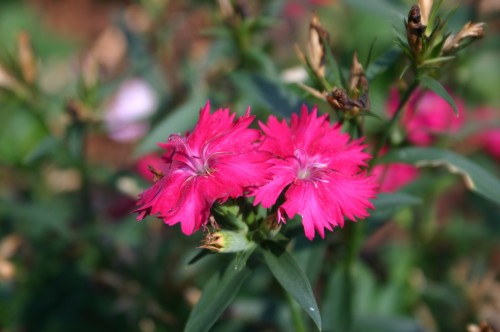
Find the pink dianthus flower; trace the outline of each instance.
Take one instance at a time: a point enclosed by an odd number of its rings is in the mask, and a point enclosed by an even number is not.
[[[500,112],[492,108],[484,107],[477,109],[473,111],[474,120],[478,122],[483,127],[480,133],[476,134],[472,139],[473,142],[483,148],[493,157],[498,160],[500,160],[500,128],[488,126],[490,124],[495,124],[500,118]]]
[[[379,185],[379,192],[386,192],[384,193],[394,192],[400,189],[400,188],[413,181],[417,178],[419,173],[417,168],[412,165],[400,163],[392,163],[387,165],[383,164],[376,165],[373,169],[372,174],[377,178]]]
[[[200,113],[200,118],[192,132],[185,135],[171,135],[166,143],[160,144],[166,151],[164,157],[166,165],[161,169],[164,173],[161,179],[140,195],[138,203],[139,207],[135,212],[139,213],[138,220],[142,220],[146,216],[150,214],[157,214],[167,225],[173,225],[180,222],[183,234],[190,235],[201,227],[208,219],[211,207],[215,201],[223,202],[230,198],[240,197],[256,186],[262,185],[268,178],[265,161],[268,155],[257,150],[257,142],[262,138],[259,130],[248,128],[254,118],[248,109],[244,116],[235,119],[235,113],[231,114],[228,109],[220,109],[211,114],[209,102],[204,106]]]
[[[458,109],[459,118],[456,116],[452,108],[445,100],[435,93],[429,90],[423,91],[418,89],[410,98],[406,106],[401,121],[408,134],[408,140],[414,144],[420,146],[428,146],[433,143],[437,134],[457,132],[462,126],[464,118],[464,106],[462,101],[457,98],[453,97]],[[399,92],[395,89],[390,91],[387,110],[388,114],[392,116],[396,112],[399,101]]]
[[[374,177],[366,175],[362,168],[371,156],[363,151],[365,147],[360,139],[350,142],[348,134],[341,132],[340,126],[331,126],[326,115],[318,116],[315,107],[310,115],[304,105],[299,116],[293,113],[289,127],[285,120],[279,122],[275,116],[270,116],[266,125],[260,124],[265,136],[260,149],[272,154],[270,161],[273,179],[255,191],[255,205],[260,203],[266,208],[273,206],[284,189],[284,202],[278,209],[278,219],[284,223],[284,213],[291,219],[296,213],[301,216],[306,238],[313,239],[316,230],[323,238],[325,228],[331,231],[336,226],[342,227],[344,223],[344,216],[352,220],[368,216],[367,208],[374,208],[369,199],[374,197],[377,189]]]

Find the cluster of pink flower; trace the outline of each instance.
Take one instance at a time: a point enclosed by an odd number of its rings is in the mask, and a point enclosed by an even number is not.
[[[167,143],[161,144],[165,151],[162,162],[156,168],[157,181],[141,195],[138,204],[139,221],[149,214],[156,214],[169,226],[180,222],[183,233],[190,235],[207,222],[212,205],[243,196],[255,196],[254,203],[268,208],[278,203],[277,217],[280,222],[285,222],[285,217],[292,218],[297,214],[301,216],[306,237],[312,239],[317,231],[324,238],[325,229],[330,230],[337,226],[343,227],[344,217],[351,219],[368,217],[368,208],[373,208],[370,199],[375,197],[377,190],[376,177],[367,175],[365,168],[370,155],[363,151],[366,147],[361,140],[353,140],[336,125],[331,125],[326,115],[318,116],[316,108],[310,114],[306,107],[302,108],[300,115],[292,115],[290,124],[270,115],[267,124],[260,123],[261,130],[248,128],[254,118],[249,112],[238,118],[227,109],[219,109],[211,114],[209,102],[201,111],[199,120],[193,131],[184,135],[171,135]],[[284,196],[283,202],[277,198]]]
[[[455,116],[452,107],[443,99],[432,91],[417,90],[411,97],[406,106],[401,120],[401,124],[405,131],[408,142],[413,145],[425,147],[432,144],[443,134],[455,133],[462,129],[466,121],[477,123],[483,127],[487,127],[486,122],[498,119],[499,113],[489,108],[481,108],[466,114],[464,103],[457,97],[453,96],[460,116]],[[374,166],[373,173],[378,179],[380,184],[380,192],[393,192],[416,179],[418,175],[418,169],[412,165],[397,163]],[[500,160],[500,128],[489,128],[469,138],[466,143],[476,148],[483,149],[496,159]],[[399,92],[394,88],[390,92],[386,110],[388,116],[393,116],[399,103]]]

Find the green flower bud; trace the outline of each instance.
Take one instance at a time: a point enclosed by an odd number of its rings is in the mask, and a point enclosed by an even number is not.
[[[263,223],[260,225],[260,229],[265,232],[266,236],[270,239],[274,237],[280,230],[282,225],[279,221],[276,213],[274,213],[268,216],[267,216]]]
[[[199,247],[206,249],[216,252],[223,253],[230,253],[242,251],[245,251],[252,248],[257,244],[247,239],[246,234],[243,233],[225,230],[221,230],[212,234],[208,232],[203,240],[203,244]]]

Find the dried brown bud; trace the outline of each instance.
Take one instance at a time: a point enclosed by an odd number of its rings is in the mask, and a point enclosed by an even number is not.
[[[412,51],[416,55],[422,53],[422,39],[425,32],[426,26],[421,23],[421,13],[419,5],[413,5],[409,11],[408,20],[406,24],[406,28],[407,36],[408,43]]]
[[[478,325],[480,326],[473,324],[469,324],[467,327],[467,332],[495,332],[495,330],[486,322],[482,322]]]
[[[468,39],[478,39],[484,37],[484,25],[486,24],[481,22],[477,23],[467,22],[458,34],[448,36],[444,44],[442,51],[443,54],[447,54],[460,48],[462,42]]]
[[[433,3],[433,0],[419,0],[419,5],[421,13],[421,18],[420,23],[423,25],[427,26]]]
[[[7,259],[14,255],[23,242],[21,237],[19,235],[15,234],[11,234],[2,239],[0,243],[0,259]]]
[[[19,85],[9,72],[0,65],[0,88],[15,89],[19,87]]]
[[[318,77],[323,78],[325,74],[325,48],[322,39],[328,40],[329,35],[327,31],[322,27],[318,17],[315,15],[313,15],[309,28],[308,50],[309,60],[311,66],[313,70]]]
[[[334,109],[347,112],[354,116],[358,114],[360,110],[367,108],[367,95],[363,94],[363,96],[357,100],[352,99],[348,96],[347,92],[343,89],[335,88],[331,93],[326,96],[326,100]]]
[[[99,65],[96,60],[96,59],[92,54],[88,54],[83,60],[81,64],[81,74],[83,82],[86,88],[90,88],[96,85],[99,79]]]
[[[354,53],[350,72],[349,89],[352,95],[357,98],[360,92],[363,91],[363,92],[368,91],[368,82],[364,72],[363,67],[359,61],[356,53]]]
[[[105,73],[109,73],[112,72],[118,68],[125,56],[127,48],[127,41],[125,35],[118,27],[110,26],[101,33],[90,49],[88,56],[92,58],[100,69]]]
[[[234,9],[232,4],[230,0],[218,0],[220,11],[222,18],[226,20],[232,18],[234,14]]]
[[[16,269],[13,263],[7,260],[0,259],[0,280],[3,281],[9,281],[15,277],[16,273]]]
[[[124,15],[124,19],[128,27],[133,31],[137,33],[146,33],[150,31],[153,27],[153,22],[151,17],[145,9],[144,7],[137,5],[131,5],[126,8]]]
[[[69,115],[71,119],[71,121],[76,123],[79,122],[83,122],[92,121],[94,120],[89,109],[81,102],[76,100],[71,100],[67,102],[66,107],[66,111]]]
[[[272,213],[266,217],[264,221],[261,225],[261,229],[265,232],[268,237],[268,238],[272,238],[280,231],[281,227],[282,226],[276,213]]]
[[[36,76],[36,63],[30,37],[24,30],[18,34],[18,50],[19,62],[23,79],[30,84],[34,83]]]

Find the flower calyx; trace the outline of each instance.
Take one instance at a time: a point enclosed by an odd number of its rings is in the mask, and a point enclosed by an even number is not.
[[[202,244],[199,248],[207,249],[214,252],[221,253],[232,253],[236,252],[245,251],[255,247],[256,243],[252,241],[248,240],[246,233],[239,232],[226,230],[220,230],[214,233],[207,233],[203,240],[202,239]]]

